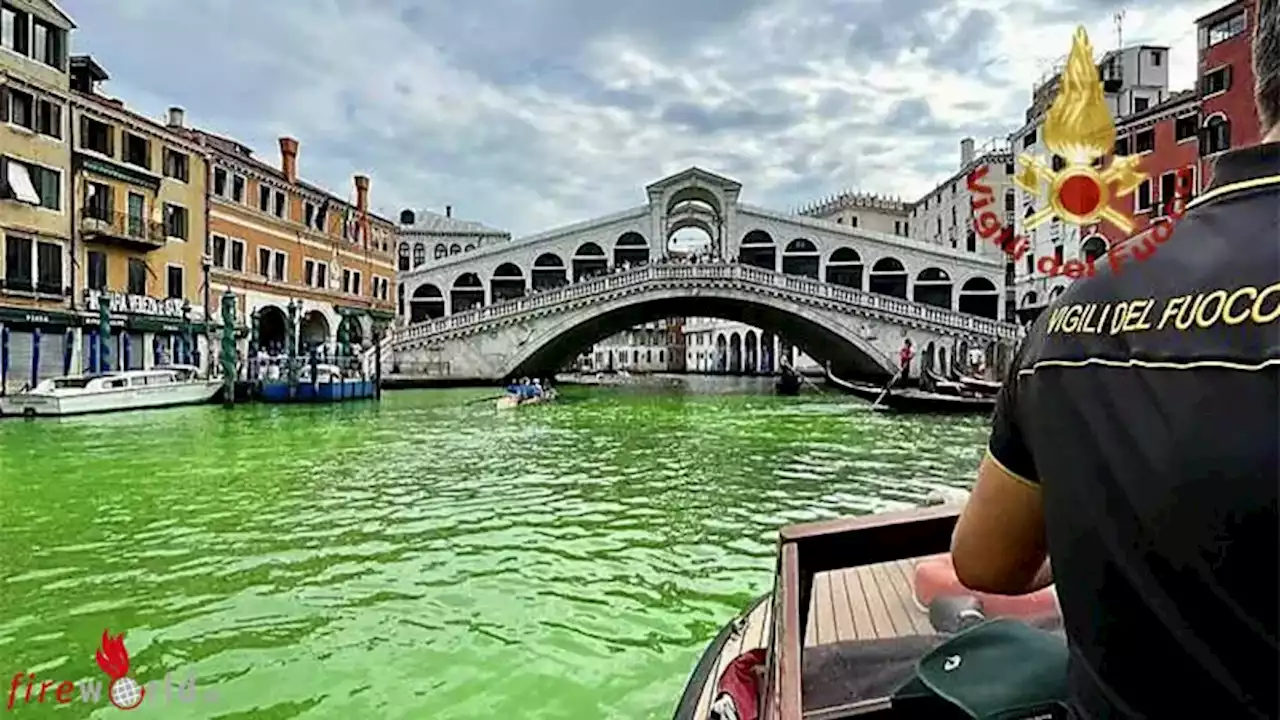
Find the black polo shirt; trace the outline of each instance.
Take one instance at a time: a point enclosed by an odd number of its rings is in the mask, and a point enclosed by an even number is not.
[[[1100,257],[1096,276],[1077,280],[1036,322],[1010,368],[995,415],[989,451],[1003,467],[1042,488],[1050,556],[1072,654],[1071,684],[1080,715],[1092,718],[1277,718],[1280,670],[1276,623],[1280,610],[1280,527],[1276,519],[1280,475],[1280,143],[1224,154],[1217,163],[1214,185],[1197,198],[1167,241],[1140,261],[1141,244],[1127,248],[1114,264]]]

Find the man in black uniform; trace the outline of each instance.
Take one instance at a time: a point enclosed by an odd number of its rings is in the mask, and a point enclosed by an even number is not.
[[[1069,681],[1075,713],[1085,718],[1273,718],[1280,715],[1277,618],[1280,613],[1280,525],[1277,520],[1277,489],[1280,485],[1280,23],[1279,0],[1259,0],[1254,45],[1258,101],[1264,136],[1261,145],[1224,154],[1217,162],[1212,186],[1192,202],[1171,238],[1143,262],[1125,261],[1073,284],[1031,329],[1004,384],[979,478],[953,538],[953,560],[961,582],[975,590],[1018,595],[1056,582],[1070,649]]]

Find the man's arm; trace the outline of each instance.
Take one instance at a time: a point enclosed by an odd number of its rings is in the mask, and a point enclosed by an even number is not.
[[[952,559],[959,581],[970,589],[1008,595],[1024,594],[1048,586],[1052,581],[1048,563],[1041,490],[1033,459],[1017,421],[1019,357],[1013,363],[999,395],[988,450],[978,470],[978,480],[959,520],[952,541]]]

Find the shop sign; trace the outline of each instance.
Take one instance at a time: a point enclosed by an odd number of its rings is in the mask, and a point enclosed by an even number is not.
[[[106,293],[90,289],[85,291],[86,308],[91,312],[98,312],[101,303],[105,301],[109,303],[109,308],[112,313],[178,318],[183,318],[184,299],[178,298],[156,298],[148,296],[113,293]]]

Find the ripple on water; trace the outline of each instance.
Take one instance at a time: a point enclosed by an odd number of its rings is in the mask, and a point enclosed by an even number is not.
[[[565,403],[497,414],[479,391],[389,393],[380,407],[188,409],[61,422],[0,423],[0,546],[7,550],[0,580],[0,647],[11,665],[73,680],[98,674],[91,659],[104,627],[126,632],[137,678],[147,682],[172,672],[217,690],[216,703],[144,704],[138,718],[514,717],[527,718],[667,718],[702,647],[731,615],[770,585],[777,525],[918,504],[933,488],[962,485],[981,455],[981,420],[900,419],[865,412],[866,404],[832,399],[569,390]]]

